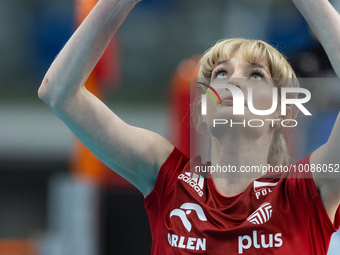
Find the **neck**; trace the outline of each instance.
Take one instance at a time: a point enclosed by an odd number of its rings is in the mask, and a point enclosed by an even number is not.
[[[234,196],[244,191],[249,186],[251,182],[263,175],[262,166],[267,166],[267,158],[271,139],[271,135],[265,136],[258,139],[252,139],[248,137],[235,135],[237,136],[225,136],[218,138],[212,136],[211,147],[211,166],[215,166],[215,170],[219,166],[224,167],[225,171],[216,172],[216,171],[211,173],[215,186],[220,193],[225,196]],[[248,171],[252,169],[252,173]]]

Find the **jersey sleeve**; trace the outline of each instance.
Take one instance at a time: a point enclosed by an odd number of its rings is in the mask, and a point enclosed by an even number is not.
[[[144,203],[145,208],[149,207],[156,199],[162,199],[173,190],[178,175],[183,169],[188,162],[189,161],[188,157],[175,147],[172,152],[166,160],[161,167],[156,180],[155,186],[152,192],[145,198]]]
[[[339,209],[337,210],[334,221],[334,225],[332,222],[333,220],[330,219],[322,201],[314,181],[311,169],[310,160],[311,153],[308,156],[298,161],[296,165],[295,164],[295,169],[290,172],[287,179],[288,187],[292,188],[293,192],[297,192],[301,198],[309,204],[310,208],[310,214],[311,224],[313,224],[315,228],[322,229],[322,233],[327,233],[331,235],[334,232],[339,228]]]
[[[302,198],[308,202],[311,202],[315,197],[318,193],[313,178],[312,173],[310,170],[310,158],[311,154],[308,155],[308,156],[298,161],[291,169],[287,177],[288,178],[287,182],[295,188],[302,197]]]

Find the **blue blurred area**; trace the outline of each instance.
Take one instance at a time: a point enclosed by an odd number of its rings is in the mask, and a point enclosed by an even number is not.
[[[163,102],[166,96],[170,77],[180,61],[193,55],[203,53],[211,44],[219,39],[232,36],[235,31],[239,31],[241,36],[249,38],[259,35],[288,56],[295,69],[299,70],[300,61],[299,52],[312,50],[320,45],[311,34],[305,21],[292,4],[282,8],[280,4],[276,2],[269,5],[264,2],[255,3],[246,1],[241,3],[226,1],[207,2],[202,0],[192,1],[166,0],[142,0],[130,14],[117,33],[121,40],[122,72],[122,79],[118,98],[129,96],[145,102],[156,100]],[[0,19],[0,28],[10,27],[6,24],[18,24],[25,21],[26,29],[22,26],[4,29],[0,45],[4,58],[12,61],[4,61],[0,58],[0,74],[5,80],[12,81],[14,85],[5,88],[9,90],[22,83],[25,87],[36,88],[50,64],[74,31],[74,0],[48,1],[37,0],[22,5],[21,12],[26,14],[15,17],[2,15]],[[9,4],[5,1],[0,3],[0,10],[16,12],[16,4]],[[18,77],[13,76],[15,66],[24,65]],[[326,55],[321,51],[315,53],[315,57],[320,59]],[[15,53],[9,50],[12,43],[16,48]],[[320,66],[328,66],[322,60]],[[306,74],[302,70],[300,75]],[[134,86],[138,82],[141,86]],[[143,93],[146,89],[150,93]],[[19,3],[24,0],[15,0]]]
[[[161,0],[163,1],[157,0],[144,0],[139,3],[138,2],[137,8],[143,7],[144,8],[150,8],[156,11],[165,10],[171,7],[174,7],[178,1],[179,0]]]
[[[74,18],[74,12],[73,5],[65,6],[67,5],[60,5],[45,3],[37,5],[34,9],[34,20],[32,28],[32,33],[34,40],[34,50],[37,60],[36,67],[41,76],[48,68],[67,41],[71,36],[74,30],[75,25]]]
[[[276,10],[271,13],[271,20],[268,31],[268,40],[275,46],[277,45],[279,50],[286,56],[290,58],[294,57],[294,55],[302,51],[306,51],[310,50],[319,45],[319,43],[316,39],[311,33],[309,26],[303,17],[296,11],[290,11],[290,13],[283,12]]]
[[[306,147],[306,155],[307,155],[314,151],[322,145],[326,143],[328,140],[337,117],[339,113],[339,109],[333,109],[331,110],[324,111],[315,116],[315,117],[311,123],[309,123],[308,135],[309,139],[307,140]]]

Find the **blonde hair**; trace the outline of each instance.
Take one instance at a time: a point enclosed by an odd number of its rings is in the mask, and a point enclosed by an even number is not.
[[[298,87],[299,85],[296,79],[296,75],[291,66],[283,55],[277,50],[266,42],[259,40],[252,40],[240,38],[235,38],[233,39],[226,39],[219,41],[212,47],[205,52],[200,61],[200,65],[198,75],[198,79],[207,79],[206,83],[211,77],[213,70],[219,61],[225,60],[229,60],[231,55],[237,51],[239,51],[245,60],[250,63],[266,63],[274,80],[275,86],[279,88],[279,99],[280,97],[281,87]],[[269,164],[274,165],[288,164],[290,158],[286,142],[283,135],[283,127],[279,124],[274,131],[269,151],[267,160]],[[200,129],[202,123],[202,119],[199,115],[201,104],[200,96],[197,95],[192,105],[192,114],[197,131]],[[291,106],[293,118],[296,118],[298,110],[295,105]],[[287,95],[287,98],[297,98],[297,93],[292,94]]]

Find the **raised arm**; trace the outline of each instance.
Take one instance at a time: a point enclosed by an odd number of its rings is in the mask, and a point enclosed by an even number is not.
[[[52,64],[45,76],[38,92],[39,96],[52,110],[94,154],[108,166],[133,184],[146,196],[152,191],[160,168],[173,149],[172,145],[164,138],[150,131],[128,125],[119,118],[104,104],[86,89],[84,84],[106,47],[111,38],[131,10],[140,0],[100,0],[88,16],[75,32]]]
[[[318,38],[326,52],[335,72],[339,78],[340,76],[340,15],[331,4],[328,0],[293,0],[294,3],[306,20]]]
[[[317,36],[326,52],[335,71],[338,77],[340,77],[340,15],[333,7],[328,0],[292,0],[305,18]],[[331,220],[334,220],[335,213],[340,202],[340,176],[335,176],[334,173],[319,173],[315,172],[313,175],[315,182],[320,194],[321,198]],[[330,136],[327,142],[313,153],[311,157],[311,164],[324,164],[328,166],[331,164],[340,164],[340,115],[338,115]]]

